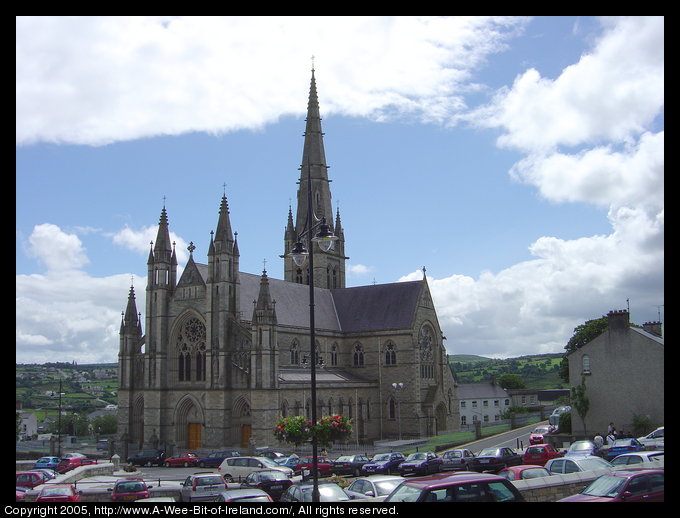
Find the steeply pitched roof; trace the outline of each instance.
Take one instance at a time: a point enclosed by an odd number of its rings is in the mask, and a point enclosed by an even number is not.
[[[346,332],[358,332],[376,330],[391,330],[411,328],[422,288],[422,281],[406,282],[364,286],[341,289],[331,290],[342,330]]]
[[[502,397],[504,398],[509,397],[505,389],[504,389],[498,385],[493,385],[489,383],[462,383],[457,385],[457,396],[459,400]]]

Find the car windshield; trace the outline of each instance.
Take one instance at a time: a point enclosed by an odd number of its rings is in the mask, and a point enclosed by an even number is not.
[[[534,429],[532,433],[538,434],[542,434],[547,432],[549,428],[545,427],[538,427]]]
[[[588,442],[578,441],[574,443],[573,443],[569,449],[570,452],[576,451],[589,450],[593,448],[594,444]]]
[[[635,444],[632,439],[618,439],[620,440],[615,440],[611,446],[612,447],[623,447],[632,445],[636,445]]]
[[[608,475],[603,475],[595,480],[583,490],[582,494],[586,495],[602,497],[614,497],[618,494],[621,487],[625,482],[624,478]]]
[[[592,458],[590,459],[584,459],[579,462],[580,468],[584,471],[588,471],[606,468],[611,467],[610,463],[602,459],[598,458]]]
[[[372,461],[383,461],[391,459],[389,454],[376,454],[372,459]]]
[[[271,459],[267,458],[268,457],[264,457],[259,460],[266,466],[271,467],[279,467],[279,464],[278,464]]]
[[[66,496],[71,495],[71,489],[66,487],[46,487],[41,491],[41,496]]]
[[[287,476],[282,471],[275,470],[275,471],[262,472],[260,475],[261,480],[278,480],[287,479]]]
[[[198,486],[215,485],[224,484],[220,476],[202,476],[197,479],[196,484]]]
[[[380,496],[389,495],[394,489],[396,487],[403,481],[399,479],[390,480],[374,483],[378,494],[375,496]]]
[[[544,468],[530,468],[522,471],[521,478],[524,479],[528,479],[542,477],[552,475]]]
[[[116,487],[116,492],[122,493],[133,492],[146,491],[146,486],[141,482],[125,482],[123,483],[119,483]]]
[[[449,451],[444,454],[444,456],[448,457],[452,457],[457,458],[462,457],[462,452],[453,450],[455,451]]]
[[[427,458],[426,454],[422,453],[411,453],[406,459],[407,461],[412,460],[424,460]]]
[[[340,487],[335,484],[320,484],[319,487],[320,501],[331,502],[349,500],[349,496]],[[303,500],[312,502],[312,493],[313,487],[303,488]]]
[[[341,456],[336,459],[336,462],[352,462],[352,457],[350,456]]]
[[[496,448],[485,448],[480,452],[478,456],[496,456],[500,455],[500,450]]]

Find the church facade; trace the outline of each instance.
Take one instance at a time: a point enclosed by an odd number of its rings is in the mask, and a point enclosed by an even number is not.
[[[118,412],[120,440],[142,447],[158,444],[187,449],[276,445],[273,429],[280,416],[311,415],[309,281],[314,275],[317,417],[340,413],[351,417],[354,430],[351,442],[428,436],[460,428],[454,380],[447,361],[441,328],[425,276],[419,281],[351,287],[345,284],[345,239],[339,212],[333,213],[315,78],[312,70],[296,215],[289,209],[282,252],[284,279],[269,278],[266,271],[256,275],[239,271],[239,244],[232,230],[226,193],[221,200],[215,231],[211,231],[206,264],[193,258],[194,244],[189,245],[190,256],[181,276],[177,280],[177,256],[169,234],[169,218],[165,206],[161,212],[157,237],[148,255],[144,331],[133,286],[130,290],[120,329]],[[338,239],[327,253],[315,247],[313,271],[295,264],[289,254],[307,224],[308,177],[311,181],[313,217],[326,220]]]

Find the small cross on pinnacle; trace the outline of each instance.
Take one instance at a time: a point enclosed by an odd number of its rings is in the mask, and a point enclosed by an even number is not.
[[[196,248],[193,243],[194,242],[190,242],[189,246],[187,248],[191,255],[193,252]]]

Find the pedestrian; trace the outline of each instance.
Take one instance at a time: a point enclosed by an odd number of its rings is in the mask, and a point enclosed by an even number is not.
[[[597,448],[600,449],[604,444],[604,439],[598,431],[594,437],[593,441]]]
[[[616,439],[616,429],[612,427],[612,429],[610,433],[608,433],[606,440],[607,440],[607,444],[611,446],[614,442]]]
[[[614,423],[612,422],[610,422],[608,426],[607,433],[607,435],[611,434],[615,429],[614,427]]]

